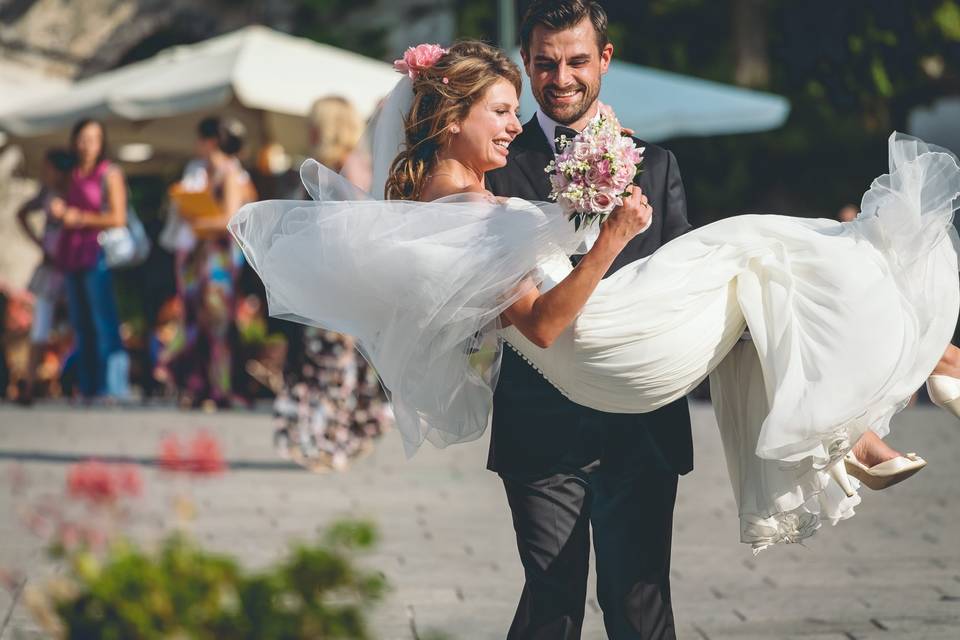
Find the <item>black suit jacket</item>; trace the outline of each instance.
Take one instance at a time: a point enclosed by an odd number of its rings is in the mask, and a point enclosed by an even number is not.
[[[566,398],[509,348],[505,347],[494,402],[492,432],[487,468],[502,473],[544,475],[564,466],[583,466],[600,458],[605,465],[622,464],[630,468],[656,468],[682,474],[692,470],[693,458],[688,406],[685,398],[647,414],[616,414],[600,412],[576,404]],[[653,218],[650,228],[630,241],[612,264],[608,276],[627,264],[652,253],[663,244],[689,230],[684,190],[676,160],[672,153],[659,147],[636,140],[637,144],[646,147],[640,173],[635,181],[653,206]],[[535,116],[512,143],[507,165],[486,175],[487,186],[496,195],[513,196],[535,201],[546,201],[551,188],[544,168],[555,155]]]

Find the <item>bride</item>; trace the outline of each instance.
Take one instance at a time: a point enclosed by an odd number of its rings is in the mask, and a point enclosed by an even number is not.
[[[708,375],[741,525],[741,540],[756,549],[806,538],[825,520],[834,523],[853,515],[859,483],[843,470],[878,488],[914,473],[924,462],[912,454],[901,456],[882,443],[892,417],[926,379],[934,400],[957,414],[960,402],[960,351],[949,344],[960,305],[956,233],[951,222],[960,186],[960,169],[950,153],[899,133],[890,138],[890,172],[876,179],[864,196],[860,217],[851,223],[749,214],[713,223],[671,241],[653,254],[600,279],[616,255],[650,220],[650,207],[637,188],[598,230],[575,229],[557,204],[494,198],[484,187],[484,172],[505,165],[509,143],[522,130],[516,115],[521,74],[500,51],[479,43],[461,43],[400,81],[371,124],[373,173],[372,196],[311,160],[300,171],[314,202],[268,201],[245,206],[228,226],[266,286],[271,314],[353,335],[389,393],[408,456],[426,439],[440,447],[477,438],[488,425],[502,344],[508,344],[572,401],[598,410],[619,413],[647,413],[686,394]],[[586,251],[574,268],[568,256]]]

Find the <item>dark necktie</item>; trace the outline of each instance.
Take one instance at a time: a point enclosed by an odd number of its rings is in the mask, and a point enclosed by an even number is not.
[[[566,136],[568,143],[579,134],[579,132],[571,128],[560,125],[555,126],[555,135],[554,146],[557,153],[561,152],[561,148],[558,139],[562,136]]]

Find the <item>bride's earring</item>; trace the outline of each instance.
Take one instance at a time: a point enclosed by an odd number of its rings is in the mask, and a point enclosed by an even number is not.
[[[451,133],[455,135],[460,133],[460,129],[458,125],[454,125],[452,126],[451,127]]]

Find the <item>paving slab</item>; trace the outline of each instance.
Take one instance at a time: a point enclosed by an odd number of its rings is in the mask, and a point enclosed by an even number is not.
[[[19,464],[36,494],[61,491],[67,464],[90,456],[119,457],[148,464],[164,434],[189,434],[202,427],[219,436],[232,469],[220,477],[195,482],[171,481],[162,472],[145,465],[145,494],[135,507],[134,536],[150,541],[174,526],[171,506],[178,492],[189,491],[199,509],[191,531],[207,547],[236,554],[248,567],[260,567],[281,557],[292,540],[313,538],[328,522],[343,516],[371,518],[380,528],[382,542],[362,562],[384,572],[392,588],[387,599],[370,614],[376,638],[411,640],[415,632],[439,631],[451,638],[484,640],[504,637],[523,584],[508,508],[498,478],[484,468],[488,438],[442,450],[426,447],[411,460],[405,460],[397,433],[388,433],[370,454],[341,473],[311,474],[277,459],[271,449],[269,416],[263,412],[196,413],[165,407],[142,409],[81,409],[59,404],[41,404],[29,410],[0,405],[0,471]],[[684,640],[769,639],[842,640],[960,638],[960,423],[931,406],[908,409],[896,418],[889,442],[903,450],[920,452],[930,465],[907,482],[880,493],[865,491],[856,517],[835,527],[826,526],[804,545],[781,546],[754,557],[749,548],[737,542],[738,526],[715,422],[709,405],[693,404],[695,471],[681,479],[676,510],[672,582],[679,637]],[[24,568],[32,581],[59,570],[43,555],[39,542],[17,522],[7,473],[0,475],[0,566]],[[23,606],[17,605],[2,639],[43,637]],[[583,638],[606,638],[591,578]],[[10,593],[0,591],[0,622],[11,604]]]

